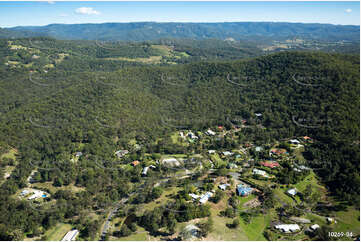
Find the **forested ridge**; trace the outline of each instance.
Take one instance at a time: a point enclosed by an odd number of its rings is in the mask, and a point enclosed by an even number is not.
[[[100,211],[116,201],[132,193],[140,184],[140,170],[104,170],[96,163],[100,160],[114,161],[114,149],[130,147],[129,140],[135,139],[142,147],[127,162],[137,159],[146,153],[164,152],[175,153],[184,148],[166,143],[161,144],[154,142],[180,127],[202,130],[217,125],[228,127],[240,124],[240,120],[247,119],[250,128],[243,131],[242,141],[259,143],[280,140],[295,136],[311,136],[315,141],[305,155],[309,166],[313,168],[334,195],[352,204],[359,204],[360,184],[359,136],[360,98],[359,55],[287,51],[264,56],[239,60],[216,60],[196,61],[187,64],[167,65],[147,65],[122,61],[105,61],[100,58],[107,58],[108,51],[93,52],[90,48],[88,54],[78,45],[68,44],[77,52],[85,55],[66,58],[60,63],[54,61],[55,67],[44,72],[40,65],[34,64],[32,70],[4,65],[5,57],[13,52],[3,43],[1,50],[0,83],[0,143],[2,147],[15,147],[18,151],[18,165],[9,178],[3,181],[0,191],[0,238],[7,240],[22,240],[25,234],[39,235],[38,227],[49,228],[57,221],[72,219],[83,228],[82,237],[91,239],[99,223],[86,220],[86,210]],[[86,188],[78,193],[56,192],[58,210],[35,210],[25,201],[20,201],[14,196],[15,192],[24,187],[34,167],[39,169],[38,180],[60,186],[73,185]],[[69,162],[70,156],[81,148],[85,155],[76,163]],[[149,46],[145,45],[144,49],[136,51],[132,57],[144,56]],[[45,53],[51,55],[53,50],[43,49],[41,54]],[[141,218],[141,224],[147,224],[147,215]],[[146,195],[150,188],[146,186],[142,189]],[[200,210],[199,217],[205,216],[206,211]],[[257,117],[254,113],[262,113],[262,117]],[[175,214],[167,213],[170,218]],[[153,55],[154,48],[148,54]]]
[[[220,39],[233,38],[238,40],[250,38],[254,40],[265,39],[281,39],[297,37],[309,39],[327,40],[340,41],[338,40],[359,41],[359,26],[345,25],[347,26],[326,24],[283,23],[265,22],[238,22],[216,23],[168,23],[146,22],[139,22],[137,23],[113,23],[91,24],[53,24],[45,26],[20,26],[3,30],[5,37],[10,37],[13,30],[13,35],[28,37],[30,32],[36,36],[40,34],[46,36],[62,39],[115,40],[137,41],[152,40],[163,38],[183,38],[204,39],[215,38]]]

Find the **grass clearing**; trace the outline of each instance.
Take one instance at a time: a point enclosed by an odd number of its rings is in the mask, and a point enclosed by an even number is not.
[[[245,233],[248,239],[246,240],[258,241],[262,240],[266,240],[267,239],[263,236],[263,232],[268,225],[270,224],[271,217],[268,213],[267,215],[260,215],[256,217],[253,217],[250,223],[246,224],[241,218],[240,221],[240,226]]]
[[[45,237],[46,235],[47,240],[54,241],[60,241],[65,235],[65,234],[73,228],[73,226],[69,224],[59,223],[54,227],[45,232]]]
[[[314,189],[315,187],[318,191],[319,192],[325,192],[326,189],[322,186],[319,183],[319,182],[316,177],[315,173],[312,170],[308,176],[307,176],[301,181],[295,185],[294,186],[297,190],[302,192],[303,191],[306,189],[307,185],[311,184]]]

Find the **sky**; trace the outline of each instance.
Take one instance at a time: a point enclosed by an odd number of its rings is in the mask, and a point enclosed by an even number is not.
[[[164,22],[233,22],[258,21],[313,23],[325,23],[347,25],[360,25],[360,2],[356,1],[350,2],[343,2],[329,1],[315,2],[311,1],[303,2],[290,2],[286,1],[272,2],[233,2],[216,1],[208,2],[204,1],[200,2],[192,2],[188,1],[184,2],[167,1],[157,2],[116,2],[94,1],[90,2],[84,1],[75,2],[57,1],[48,1],[8,2],[0,1],[0,27],[29,26],[41,26],[56,23],[63,23],[67,24],[82,23],[127,22],[141,22],[145,21]]]

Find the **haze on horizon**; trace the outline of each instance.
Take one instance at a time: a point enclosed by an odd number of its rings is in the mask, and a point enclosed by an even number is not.
[[[0,2],[0,27],[31,26],[42,26],[56,23],[61,24],[102,23],[116,22],[120,23],[131,22],[196,22],[200,23],[205,22],[280,22],[303,23],[315,23],[345,25],[360,25],[360,2],[168,2],[66,2],[52,2],[30,1],[28,2]]]

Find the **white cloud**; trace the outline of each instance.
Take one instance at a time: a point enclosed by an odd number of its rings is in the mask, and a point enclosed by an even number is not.
[[[98,15],[101,13],[97,11],[90,7],[81,7],[75,10],[75,12],[79,14],[94,15]]]
[[[59,17],[67,17],[69,15],[64,13],[59,15],[61,16]]]
[[[55,4],[55,1],[46,1],[50,4]]]
[[[345,12],[350,13],[352,12],[352,9],[346,9]]]

